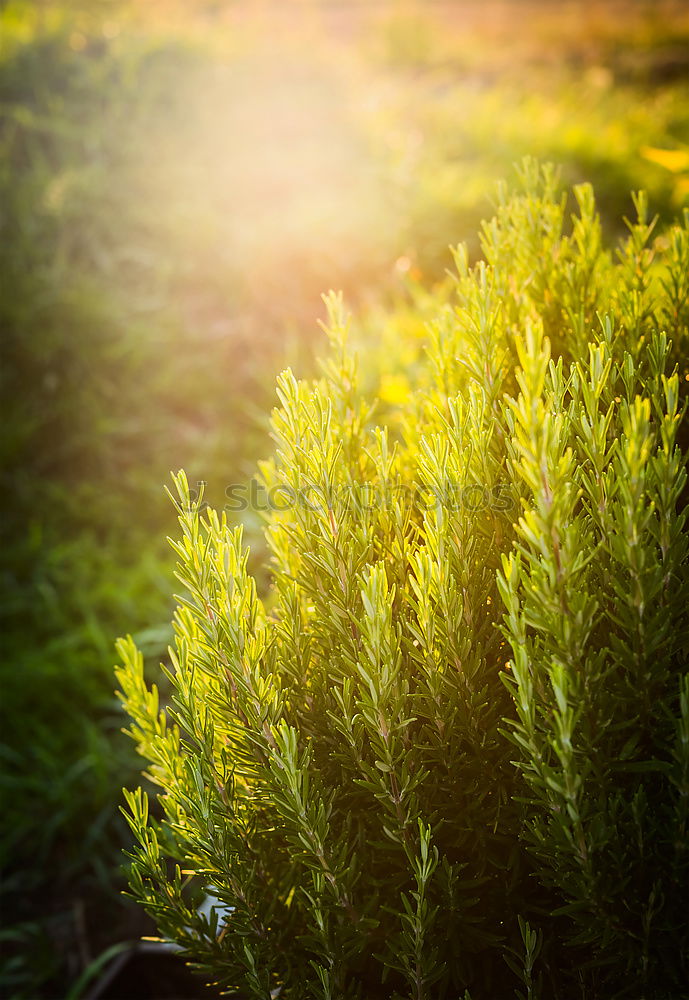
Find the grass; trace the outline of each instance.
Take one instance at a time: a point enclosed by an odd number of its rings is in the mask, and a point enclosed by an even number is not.
[[[136,767],[112,693],[112,639],[127,630],[142,634],[153,666],[166,653],[171,564],[164,539],[175,523],[162,489],[170,470],[185,466],[192,481],[206,479],[208,500],[221,507],[227,485],[251,477],[255,461],[268,450],[266,423],[275,371],[289,362],[303,372],[312,366],[322,290],[338,286],[369,315],[371,350],[395,350],[394,340],[380,340],[380,309],[440,281],[449,262],[447,246],[467,237],[486,213],[495,184],[525,152],[562,163],[565,181],[592,180],[611,236],[620,215],[631,211],[628,191],[644,186],[663,221],[672,218],[688,195],[684,155],[689,147],[689,90],[685,58],[689,19],[679,4],[619,4],[600,1],[553,12],[545,4],[497,4],[439,5],[297,5],[289,11],[212,3],[6,4],[0,15],[0,270],[4,281],[2,390],[10,405],[1,440],[4,496],[2,610],[6,650],[3,681],[3,859],[5,991],[16,997],[55,996],[112,940],[139,933],[138,918],[119,900],[121,845],[127,841],[117,810],[121,788]],[[406,391],[391,382],[381,393]]]

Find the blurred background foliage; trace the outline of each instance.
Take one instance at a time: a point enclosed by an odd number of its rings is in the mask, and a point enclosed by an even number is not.
[[[3,991],[13,997],[59,996],[106,944],[141,933],[140,916],[121,899],[121,847],[128,839],[117,813],[121,788],[138,765],[122,734],[111,674],[114,636],[133,631],[154,665],[165,656],[173,584],[165,536],[175,530],[174,514],[162,491],[171,469],[186,468],[191,482],[205,480],[209,502],[222,507],[226,486],[248,480],[269,446],[266,429],[275,373],[288,363],[307,375],[320,345],[321,291],[341,287],[367,323],[372,351],[395,350],[395,324],[406,324],[404,303],[442,288],[449,246],[465,239],[477,255],[476,232],[498,181],[524,153],[561,163],[564,182],[592,181],[608,236],[615,237],[631,207],[629,192],[644,187],[662,221],[671,220],[689,196],[689,8],[669,0],[595,0],[554,4],[525,0],[432,2],[194,2],[6,2],[0,9],[0,324],[2,331],[2,620],[4,643],[2,690],[2,833]],[[257,567],[261,548],[256,515],[244,514]],[[409,390],[403,381],[381,387],[382,405]],[[380,335],[392,302],[395,318]]]

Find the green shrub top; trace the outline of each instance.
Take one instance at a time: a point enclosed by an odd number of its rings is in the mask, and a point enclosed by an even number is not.
[[[273,424],[276,454],[261,470],[268,497],[272,584],[262,599],[248,574],[241,529],[192,498],[183,473],[176,477],[182,535],[174,544],[182,586],[170,658],[171,705],[162,709],[157,689],[144,682],[142,659],[131,641],[121,642],[119,679],[134,738],[160,791],[152,815],[144,792],[126,793],[136,839],[131,891],[213,982],[243,998],[435,997],[677,997],[687,980],[687,824],[689,804],[689,571],[686,517],[686,355],[689,318],[689,220],[657,237],[642,195],[627,240],[614,254],[603,247],[591,188],[579,186],[571,226],[554,171],[526,162],[516,196],[501,189],[495,218],[482,229],[483,261],[472,267],[460,246],[451,287],[414,295],[379,331],[349,332],[340,297],[329,296],[331,351],[315,384],[281,375]],[[209,916],[196,910],[201,888],[216,898]]]

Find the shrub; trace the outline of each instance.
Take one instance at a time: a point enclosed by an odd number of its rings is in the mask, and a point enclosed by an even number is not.
[[[329,297],[331,350],[317,383],[281,375],[273,427],[277,451],[261,472],[273,508],[267,517],[273,581],[262,600],[249,574],[241,529],[192,498],[183,472],[175,476],[182,536],[173,543],[186,596],[179,600],[169,676],[174,695],[166,708],[144,680],[142,658],[130,640],[121,642],[118,678],[134,738],[160,791],[153,812],[142,789],[127,794],[129,820],[138,840],[131,872],[132,892],[196,965],[231,995],[262,997],[664,997],[678,995],[687,976],[687,812],[689,804],[689,571],[686,522],[686,355],[689,312],[689,219],[655,239],[644,196],[636,197],[638,217],[615,256],[604,248],[591,188],[579,186],[570,227],[554,170],[525,162],[517,195],[501,190],[495,218],[482,229],[483,260],[471,268],[460,246],[451,295],[439,290],[436,314],[413,323],[413,303],[390,321],[405,336],[396,351],[355,350],[339,297]],[[409,392],[390,393],[376,423],[376,391],[408,379]],[[203,889],[215,899],[210,912],[197,910]]]

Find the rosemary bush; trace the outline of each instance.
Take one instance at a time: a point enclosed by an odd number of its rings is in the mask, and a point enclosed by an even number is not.
[[[175,477],[182,537],[173,542],[186,595],[179,601],[168,673],[174,694],[168,707],[144,680],[143,661],[130,639],[121,643],[118,676],[133,735],[159,793],[152,813],[144,791],[127,792],[128,817],[138,841],[130,876],[133,893],[204,974],[233,996],[296,998],[672,997],[680,995],[689,975],[687,914],[689,774],[688,571],[686,514],[686,358],[689,315],[689,219],[657,237],[642,194],[635,199],[638,217],[615,254],[604,247],[591,187],[577,187],[572,222],[554,170],[525,161],[517,194],[501,189],[495,217],[482,230],[483,260],[473,267],[460,246],[451,287],[399,310],[374,346],[358,352],[339,297],[329,296],[331,349],[317,383],[281,375],[273,421],[276,455],[260,469],[271,506],[266,534],[272,551],[272,587],[262,599],[249,573],[241,529],[192,496],[183,473]],[[209,913],[197,911],[202,889],[217,898]]]

